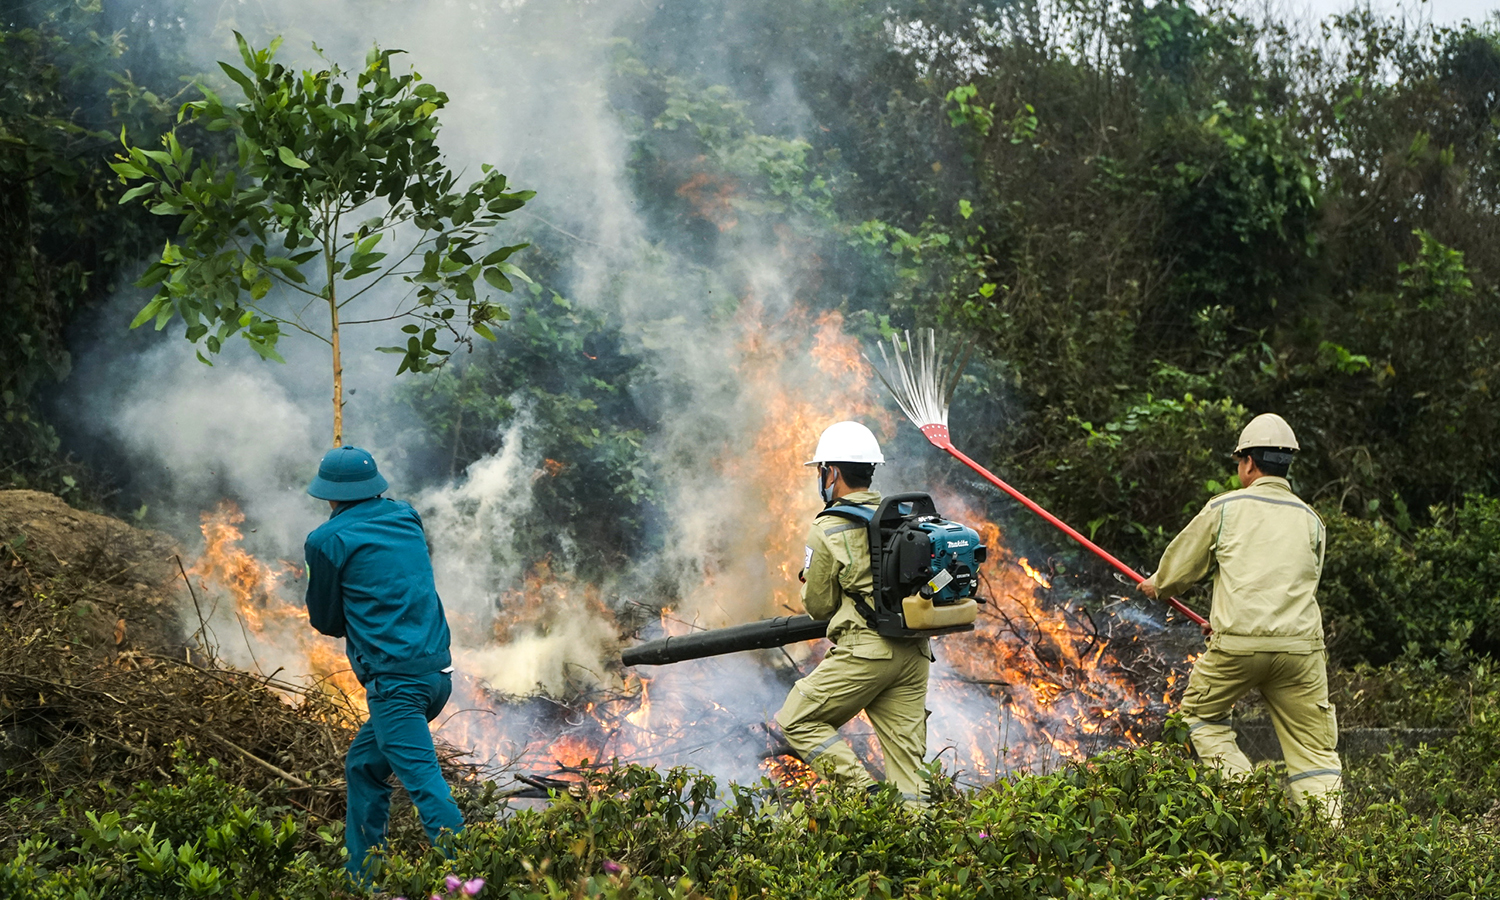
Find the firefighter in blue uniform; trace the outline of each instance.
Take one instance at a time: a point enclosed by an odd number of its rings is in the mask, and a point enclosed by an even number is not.
[[[394,773],[411,796],[429,838],[436,844],[444,832],[457,833],[464,823],[439,766],[428,724],[447,704],[451,691],[450,633],[437,592],[421,519],[409,504],[380,497],[388,486],[367,450],[345,446],[327,452],[307,493],[330,503],[331,518],[308,536],[305,548],[308,571],[307,607],[311,625],[322,634],[343,638],[352,670],[366,690],[369,715],[349,748],[346,761],[347,786],[346,865],[356,879],[363,880],[367,852],[384,841],[391,791],[387,778]]]

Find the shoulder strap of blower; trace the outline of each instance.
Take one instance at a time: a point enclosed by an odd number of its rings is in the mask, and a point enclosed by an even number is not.
[[[834,502],[818,513],[816,517],[833,516],[869,527],[873,523],[876,509],[863,505],[840,500]],[[845,590],[846,595],[851,599],[857,611],[872,629],[877,629],[877,615],[867,596]],[[872,576],[874,568],[873,554],[879,551],[872,540]]]

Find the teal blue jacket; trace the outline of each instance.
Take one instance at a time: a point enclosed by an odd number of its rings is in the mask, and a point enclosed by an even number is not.
[[[444,669],[451,664],[449,629],[435,583],[421,518],[408,503],[381,498],[339,504],[327,522],[308,535],[305,547],[308,572],[306,603],[312,627],[325,635],[346,638],[346,650],[353,670],[361,683],[378,674],[424,675]]]

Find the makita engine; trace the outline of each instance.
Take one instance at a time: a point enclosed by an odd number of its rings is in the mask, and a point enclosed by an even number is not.
[[[931,497],[924,493],[901,493],[884,498],[877,509],[839,503],[821,512],[868,524],[874,589],[872,597],[855,599],[856,606],[877,632],[888,637],[914,637],[972,630],[977,611],[978,569],[988,554],[974,529],[940,517]]]

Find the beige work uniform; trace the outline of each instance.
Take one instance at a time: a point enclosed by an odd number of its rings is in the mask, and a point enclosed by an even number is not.
[[[1162,597],[1179,593],[1211,571],[1214,575],[1210,644],[1194,666],[1181,706],[1201,758],[1216,761],[1228,774],[1248,774],[1252,765],[1237,745],[1230,718],[1232,705],[1249,690],[1259,689],[1267,704],[1281,744],[1294,797],[1315,802],[1335,821],[1340,816],[1341,763],[1336,752],[1337,732],[1335,709],[1328,699],[1326,654],[1316,591],[1323,564],[1327,532],[1317,514],[1293,493],[1286,479],[1264,475],[1247,488],[1216,496],[1169,545],[1152,580]]]
[[[813,672],[797,682],[775,718],[792,748],[824,778],[856,788],[868,788],[876,783],[837,729],[864,710],[883,751],[887,779],[895,783],[909,805],[926,803],[926,781],[921,767],[926,750],[926,699],[930,654],[927,639],[887,639],[871,629],[855,606],[851,594],[869,599],[873,589],[867,526],[839,517],[819,515],[811,528],[807,540],[802,598],[807,612],[816,619],[829,619],[828,638],[835,644]],[[878,492],[865,490],[845,495],[844,501],[874,507],[881,501]]]

